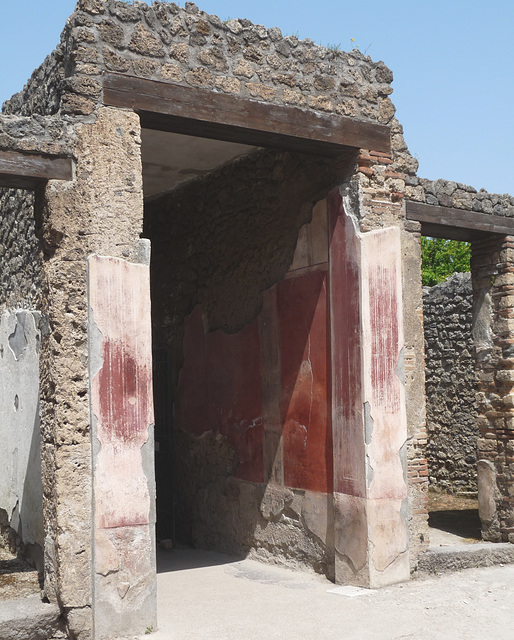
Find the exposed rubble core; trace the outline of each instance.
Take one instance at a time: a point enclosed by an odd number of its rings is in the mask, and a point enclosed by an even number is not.
[[[427,452],[431,487],[454,494],[477,494],[477,451],[478,435],[477,412],[477,380],[474,357],[474,346],[471,331],[473,319],[472,308],[472,290],[470,274],[459,273],[430,288],[424,287],[423,306],[424,313],[425,359],[428,443]]]

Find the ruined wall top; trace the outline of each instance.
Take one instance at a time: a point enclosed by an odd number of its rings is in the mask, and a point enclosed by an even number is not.
[[[184,9],[173,3],[158,0],[150,6],[138,0],[131,4],[118,0],[79,0],[74,12],[68,19],[57,48],[32,75],[23,90],[3,104],[3,113],[9,115],[53,115],[69,122],[92,118],[102,101],[102,76],[104,72],[115,72],[233,95],[268,103],[293,106],[391,126],[392,155],[384,159],[364,155],[360,157],[358,171],[362,184],[372,199],[391,198],[395,201],[406,199],[504,216],[514,216],[514,198],[491,194],[455,182],[422,180],[417,176],[418,162],[409,152],[391,100],[393,74],[383,62],[375,62],[357,50],[346,52],[320,46],[308,39],[300,40],[295,36],[283,36],[279,28],[266,28],[244,19],[221,20],[200,10],[193,2],[186,2]],[[0,129],[0,144],[4,132]]]
[[[193,2],[187,2],[184,9],[173,3],[157,1],[151,7],[141,1],[130,4],[117,0],[81,0],[67,22],[58,47],[34,73],[24,89],[4,104],[4,113],[38,114],[64,114],[87,115],[93,112],[102,95],[101,73],[105,70],[172,82],[279,104],[290,105],[387,124],[394,117],[394,108],[390,100],[392,73],[383,62],[374,62],[356,49],[348,53],[319,46],[310,40],[300,40],[295,36],[284,37],[278,28],[266,28],[244,19],[221,20],[200,10]]]
[[[406,197],[410,200],[422,202],[427,204],[507,217],[514,217],[514,196],[507,194],[492,194],[483,189],[478,190],[470,186],[460,183],[443,179],[435,180],[427,180],[416,176],[406,177]]]

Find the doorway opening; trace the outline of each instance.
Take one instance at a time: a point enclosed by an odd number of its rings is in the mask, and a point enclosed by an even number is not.
[[[199,138],[143,130],[143,162],[146,190],[144,235],[152,242],[151,279],[156,427],[157,537],[166,546],[186,545],[303,566],[334,579],[330,374],[330,347],[327,282],[328,266],[328,228],[325,195],[343,181],[351,161],[343,168],[332,159],[308,154],[257,148]],[[183,168],[184,155],[176,156],[177,149],[187,149],[196,147],[202,161],[212,152],[212,166],[201,166],[191,155]],[[171,183],[170,175],[187,177],[182,183]]]
[[[472,332],[473,320],[473,292],[470,272],[457,272],[438,283],[446,274],[437,272],[447,266],[450,271],[454,268],[469,269],[470,243],[424,238],[422,244],[424,251],[423,278],[425,284],[432,284],[423,288],[425,350],[425,382],[428,443],[426,447],[429,475],[429,495],[428,502],[430,538],[433,545],[479,542],[481,538],[478,510],[477,447],[479,435],[475,351]]]

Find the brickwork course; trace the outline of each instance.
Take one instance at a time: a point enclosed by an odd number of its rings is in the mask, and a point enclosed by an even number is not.
[[[423,316],[419,239],[424,223],[407,217],[409,201],[510,223],[514,216],[513,197],[491,194],[449,181],[427,181],[417,176],[418,163],[409,152],[391,97],[392,71],[358,51],[333,51],[242,19],[222,21],[191,4],[80,0],[65,26],[59,45],[33,74],[23,90],[5,103],[0,118],[0,173],[6,187],[0,189],[1,375],[12,381],[0,394],[6,434],[5,456],[19,455],[0,485],[1,540],[10,540],[40,570],[45,598],[61,611],[52,640],[95,640],[140,634],[156,625],[155,544],[155,521],[174,512],[177,536],[190,543],[314,571],[338,583],[377,587],[409,579],[428,546],[427,503],[430,446],[426,427]],[[513,249],[510,235],[490,235],[474,228],[472,269],[474,365],[478,383],[478,492],[484,539],[513,542],[513,415]],[[161,112],[157,133],[141,126],[140,110],[107,101],[106,83],[121,79],[140,87],[178,88],[202,102],[262,112],[264,124],[248,126],[220,107],[229,124],[213,120],[209,135],[250,136],[242,153],[200,171],[198,177],[150,194],[144,186],[152,135],[181,134]],[[41,453],[42,539],[27,540],[23,520],[37,494],[24,484],[24,472]],[[357,142],[313,147],[310,134],[280,128],[312,115],[311,121],[357,136]],[[13,161],[21,177],[29,176],[34,161],[72,159],[72,172],[66,177],[40,177],[23,190],[8,182]],[[164,358],[154,381],[156,441],[154,445],[150,334]],[[264,148],[255,149],[255,130],[271,121],[279,133],[267,130]],[[199,120],[190,105],[181,123]],[[12,424],[17,426],[23,448],[13,441]],[[145,110],[155,115],[160,105],[147,103]]]

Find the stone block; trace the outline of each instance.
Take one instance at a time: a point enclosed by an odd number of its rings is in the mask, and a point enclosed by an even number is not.
[[[496,494],[496,471],[494,466],[490,461],[481,459],[477,462],[478,480],[478,490],[479,512],[482,523],[489,526],[493,521],[496,515],[496,502],[495,498]]]
[[[60,629],[60,609],[56,604],[44,604],[38,594],[30,597],[0,602],[0,637],[6,640],[46,640],[53,637]]]

